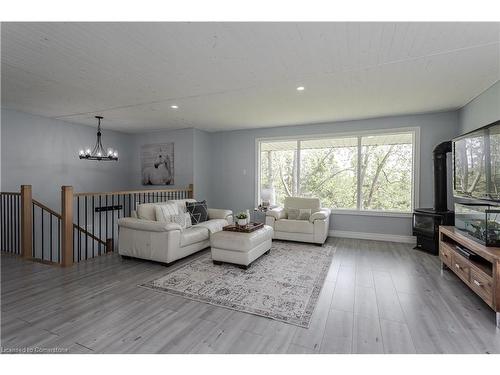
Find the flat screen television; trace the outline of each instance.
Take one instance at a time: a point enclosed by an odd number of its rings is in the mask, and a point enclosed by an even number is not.
[[[456,138],[452,140],[453,146],[452,150],[453,158],[453,191],[455,197],[462,197],[494,201],[500,202],[500,120],[484,127]]]

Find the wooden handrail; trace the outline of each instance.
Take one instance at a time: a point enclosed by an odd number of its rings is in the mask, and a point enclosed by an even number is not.
[[[104,245],[106,245],[106,241],[102,240],[83,228],[79,226],[75,223],[73,223],[73,227],[75,228],[84,234],[99,242]],[[34,199],[32,199],[33,203],[37,206],[50,213],[60,219],[62,218],[61,214],[58,213],[43,204],[38,201]]]
[[[1,195],[21,195],[21,193],[19,192],[0,192]]]
[[[40,202],[34,199],[32,199],[33,204],[34,204],[39,207],[53,215],[60,219],[62,218],[61,214],[60,214],[46,206]]]
[[[138,194],[146,193],[171,192],[190,192],[193,190],[191,186],[186,188],[166,189],[152,189],[136,190],[122,191],[100,192],[81,192],[72,194],[75,196],[81,196],[104,195],[115,195]]]
[[[104,245],[106,245],[106,241],[105,241],[94,235],[88,231],[83,228],[78,226],[77,224],[73,223],[73,227],[77,229],[79,231],[98,242]]]

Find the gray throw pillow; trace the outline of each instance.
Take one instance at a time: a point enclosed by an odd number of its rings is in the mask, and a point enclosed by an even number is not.
[[[187,211],[190,215],[192,224],[195,225],[208,220],[208,211],[206,201],[204,200],[205,201],[197,202],[186,202],[186,207]]]
[[[299,213],[300,215],[299,209],[293,208],[289,208],[287,211],[287,218],[291,220],[297,220],[299,217]]]
[[[309,220],[311,215],[311,209],[299,209],[299,215],[298,220]]]

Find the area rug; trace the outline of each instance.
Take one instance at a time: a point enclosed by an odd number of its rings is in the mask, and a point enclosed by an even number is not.
[[[307,244],[278,241],[273,241],[271,252],[258,258],[246,271],[230,264],[214,265],[209,251],[185,264],[173,269],[163,277],[151,281],[140,286],[202,302],[235,310],[266,317],[302,327],[309,327],[310,320],[317,302],[335,251],[334,247],[327,245],[323,247]]]

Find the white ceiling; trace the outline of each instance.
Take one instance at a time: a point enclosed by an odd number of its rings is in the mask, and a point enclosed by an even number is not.
[[[411,113],[427,112],[459,108],[500,79],[500,23],[3,23],[1,39],[2,107],[78,123],[94,125],[94,114],[104,115],[104,128],[133,132],[154,129],[194,127],[211,131],[313,123]],[[301,93],[294,89],[301,84],[307,89]],[[178,111],[170,109],[173,104],[179,105]]]

